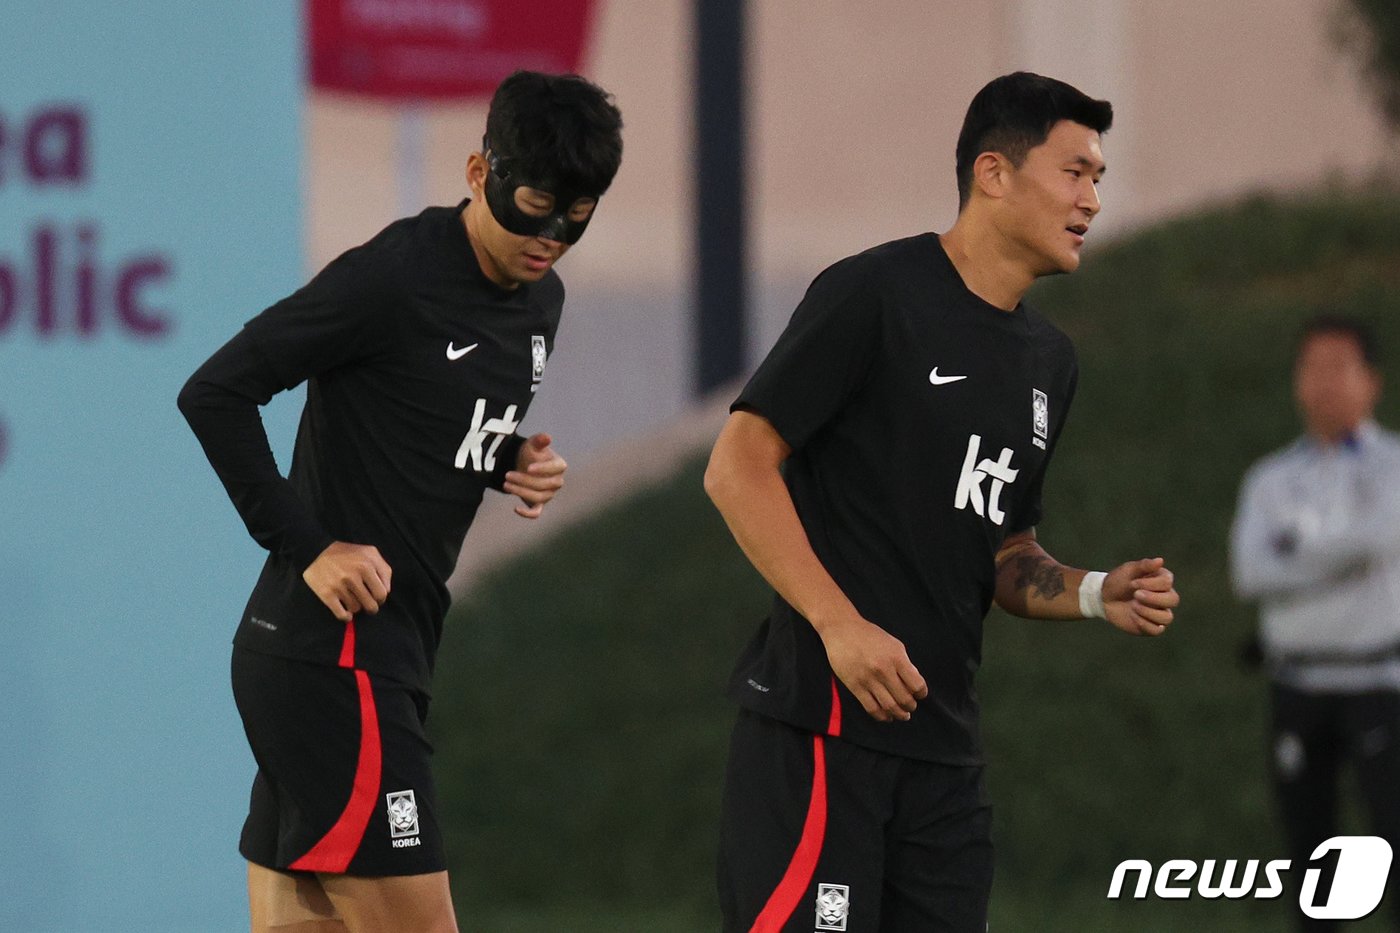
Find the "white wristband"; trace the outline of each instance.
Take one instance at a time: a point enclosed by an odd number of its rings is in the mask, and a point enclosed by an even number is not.
[[[1092,571],[1086,573],[1079,589],[1080,613],[1085,618],[1106,618],[1105,609],[1102,594],[1103,584],[1107,574],[1104,572]]]

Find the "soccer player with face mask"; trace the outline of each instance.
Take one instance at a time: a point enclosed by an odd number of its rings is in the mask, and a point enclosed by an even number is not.
[[[729,692],[742,707],[732,740],[721,824],[720,891],[726,930],[984,933],[993,855],[973,678],[980,663],[983,618],[993,602],[1017,616],[1046,619],[1101,617],[1130,634],[1159,635],[1171,621],[1178,597],[1161,558],[1127,561],[1106,574],[1063,566],[1036,539],[1045,472],[1067,416],[1078,374],[1070,339],[1021,300],[1037,277],[1074,271],[1099,202],[1101,135],[1111,125],[1112,107],[1054,79],[1019,72],[992,81],[973,98],[956,148],[960,215],[950,230],[892,241],[834,264],[815,279],[782,336],[741,393],[712,453],[704,484],[743,550],[776,591],[773,611],[739,660]]]
[[[252,930],[455,931],[425,725],[432,668],[449,599],[446,583],[486,488],[517,496],[516,513],[533,520],[561,488],[566,467],[547,434],[517,434],[552,352],[565,292],[553,266],[582,235],[621,163],[621,118],[609,95],[581,77],[518,72],[501,83],[491,102],[482,149],[467,159],[468,200],[395,222],[364,244],[336,258],[305,287],[259,314],[194,373],[179,395],[182,410],[253,538],[270,552],[235,633],[232,673],[235,698],[258,769],[239,849],[247,860]],[[275,464],[257,409],[275,394],[305,382],[308,391],[288,477]]]

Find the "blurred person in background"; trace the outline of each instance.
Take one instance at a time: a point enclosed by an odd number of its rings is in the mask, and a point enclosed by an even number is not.
[[[1395,846],[1400,840],[1400,436],[1379,427],[1372,418],[1382,387],[1376,339],[1368,325],[1350,318],[1325,314],[1308,321],[1297,340],[1293,373],[1294,396],[1306,430],[1301,438],[1254,464],[1244,479],[1231,537],[1232,576],[1238,596],[1260,603],[1259,646],[1272,688],[1272,778],[1296,879],[1317,846],[1341,831],[1338,821],[1339,777],[1345,762],[1353,766],[1372,832]],[[1331,930],[1337,925],[1300,916],[1299,930]],[[1400,907],[1391,884],[1391,911],[1400,930]]]
[[[994,864],[973,677],[981,661],[982,625],[993,601],[1015,615],[1040,619],[1102,618],[1131,635],[1161,635],[1179,598],[1161,557],[1129,561],[1104,574],[1062,565],[1036,541],[1044,476],[1070,407],[1078,373],[1071,340],[1021,300],[1036,278],[1075,271],[1090,223],[1100,211],[1101,137],[1113,121],[1111,106],[1057,80],[1022,72],[993,80],[971,101],[956,149],[959,215],[951,230],[889,242],[837,263],[816,277],[781,337],[738,398],[712,452],[704,484],[746,555],[777,592],[772,612],[742,656],[728,692],[742,706],[732,739],[722,807],[719,883],[725,930],[984,933]]]
[[[608,94],[580,77],[518,72],[501,83],[491,101],[483,145],[466,163],[470,199],[395,222],[368,242],[336,258],[305,287],[259,314],[194,373],[180,394],[179,404],[252,536],[270,552],[234,637],[233,692],[258,769],[239,849],[247,860],[252,930],[442,933],[456,930],[425,727],[433,665],[450,596],[445,585],[487,487],[518,497],[517,514],[535,519],[561,487],[566,466],[545,433],[525,438],[515,432],[541,382],[561,314],[565,291],[553,266],[581,236],[621,163],[621,117]],[[288,478],[279,475],[257,408],[304,381],[308,393]]]

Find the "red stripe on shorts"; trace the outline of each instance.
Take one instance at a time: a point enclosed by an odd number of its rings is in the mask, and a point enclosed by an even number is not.
[[[339,666],[343,668],[354,668],[355,640],[355,630],[353,616],[346,624],[346,628],[339,660]]]
[[[833,674],[831,681],[832,693],[831,710],[827,730],[827,734],[838,738],[841,734],[841,705],[836,678]]]
[[[347,869],[363,838],[377,801],[381,782],[382,754],[376,707],[368,672],[354,669],[359,698],[361,735],[358,760],[351,795],[341,815],[331,830],[306,853],[288,867],[296,870],[341,873]],[[347,625],[340,666],[353,668],[354,646],[354,624],[352,619]]]
[[[801,836],[787,870],[750,929],[750,933],[778,933],[792,916],[811,883],[823,847],[827,816],[827,802],[824,745],[823,736],[814,736],[814,759],[812,793]]]

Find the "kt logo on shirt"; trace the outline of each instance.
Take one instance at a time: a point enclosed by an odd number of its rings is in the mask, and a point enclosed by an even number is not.
[[[988,518],[997,525],[1003,525],[1006,516],[1000,505],[1000,496],[1005,486],[1015,480],[1020,470],[1011,468],[1011,463],[1014,453],[1011,448],[1003,448],[997,461],[986,458],[978,460],[982,438],[977,434],[971,434],[964,463],[955,494],[955,508],[961,510],[970,507],[978,516]],[[988,490],[984,492],[983,482],[990,478],[991,482]]]

